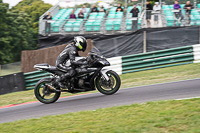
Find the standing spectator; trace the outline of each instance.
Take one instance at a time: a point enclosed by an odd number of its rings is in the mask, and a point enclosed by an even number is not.
[[[158,24],[158,18],[159,12],[161,9],[161,8],[158,2],[155,2],[155,6],[154,4],[153,9],[155,11],[154,18],[154,23],[157,24]]]
[[[87,13],[87,9],[85,5],[83,5],[81,11],[82,9],[82,13]]]
[[[94,12],[99,12],[95,4],[94,3],[92,10],[91,8],[91,13]]]
[[[50,34],[50,31],[51,23],[48,22],[48,20],[52,20],[52,17],[49,11],[47,14],[47,15],[44,16],[43,20],[46,20],[45,25],[45,32],[46,36],[48,31],[48,34]]]
[[[191,20],[191,9],[193,9],[194,8],[192,4],[191,5],[190,1],[187,1],[185,7],[184,5],[184,9],[186,9],[186,15],[185,13],[186,16],[184,17],[189,18],[189,20],[188,24],[190,24]]]
[[[84,15],[81,9],[80,12],[78,14],[78,18],[84,19]]]
[[[176,0],[174,3],[173,8],[176,9],[181,10],[181,8],[178,1]],[[181,11],[180,10],[180,12],[181,12]]]
[[[175,10],[179,10],[179,12],[174,12],[174,19],[175,17],[174,25],[176,25],[176,20],[178,20],[179,25],[183,18],[181,11],[181,8],[178,1],[173,2],[175,3],[173,7]]]
[[[102,5],[99,10],[99,12],[106,12],[106,11],[103,6],[104,5]]]
[[[116,12],[123,12],[123,7],[122,9],[121,4],[118,4],[118,6],[116,10]]]
[[[137,30],[138,24],[138,17],[139,9],[135,6],[137,5],[133,5],[133,8],[128,15],[129,17],[131,12],[132,13],[132,17],[135,17],[136,19],[137,20],[132,20],[132,30],[135,31]]]
[[[70,15],[70,18],[68,19],[76,19],[76,14],[75,16],[74,11],[73,9]]]
[[[46,14],[43,19],[47,20],[51,20],[52,18],[51,14],[49,13],[51,12],[47,12],[47,16]]]
[[[151,11],[153,10],[153,6],[151,5],[149,1],[147,1],[146,4],[146,11],[147,9],[146,13],[147,27],[150,27],[151,23],[150,24],[151,16]]]

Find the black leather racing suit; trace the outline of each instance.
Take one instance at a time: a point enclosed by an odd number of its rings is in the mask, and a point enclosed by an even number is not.
[[[54,66],[58,67],[56,68],[62,71],[67,72],[66,74],[59,76],[61,77],[56,80],[58,82],[60,82],[66,78],[67,78],[71,77],[75,75],[75,71],[74,66],[79,65],[84,65],[88,63],[86,61],[82,62],[84,61],[75,61],[75,57],[80,56],[78,55],[78,51],[77,48],[73,45],[75,44],[69,44],[69,46],[68,44],[62,52],[61,52],[57,58],[56,63],[56,65]],[[69,60],[70,60],[70,64],[72,65],[69,66],[65,66],[65,63]]]

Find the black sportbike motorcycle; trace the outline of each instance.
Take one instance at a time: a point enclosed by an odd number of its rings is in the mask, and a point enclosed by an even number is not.
[[[62,82],[65,86],[65,88],[61,88],[56,85],[56,79],[60,76],[67,73],[57,69],[55,66],[51,66],[47,64],[38,64],[34,65],[34,68],[44,71],[48,72],[51,74],[50,78],[45,78],[38,81],[35,87],[34,92],[37,99],[41,102],[47,104],[52,103],[58,100],[60,96],[61,92],[65,92],[74,93],[96,90],[96,89],[103,94],[107,95],[111,95],[115,93],[119,90],[121,83],[121,81],[119,75],[115,72],[111,70],[103,69],[103,67],[108,66],[110,66],[110,64],[102,55],[98,49],[94,47],[90,52],[89,52],[87,57],[77,57],[76,60],[87,60],[89,64],[85,65],[81,65],[74,68],[76,72],[75,76],[69,79],[67,79]],[[65,64],[70,67],[69,61]]]

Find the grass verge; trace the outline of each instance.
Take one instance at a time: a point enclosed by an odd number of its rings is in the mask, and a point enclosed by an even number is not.
[[[196,99],[178,100],[152,102],[148,102],[144,104],[134,104],[127,106],[121,106],[103,109],[99,109],[94,111],[85,111],[74,113],[70,113],[61,115],[51,116],[47,116],[36,119],[23,120],[9,123],[0,124],[0,132],[13,133],[19,132],[22,133],[32,132],[37,133],[65,133],[79,133],[77,132],[86,133],[91,133],[95,132],[102,133],[139,133],[163,133],[167,132],[176,133],[200,133],[200,108],[199,104],[200,102],[200,98],[194,98]]]
[[[196,63],[198,64],[189,64],[187,65],[177,66],[165,68],[151,70],[132,73],[131,73],[120,75],[122,81],[122,85],[121,88],[133,87],[137,86],[148,85],[152,84],[169,82],[183,80],[189,79],[200,78],[200,63]],[[29,90],[29,91],[18,92],[2,95],[0,95],[0,106],[11,104],[23,103],[25,102],[36,101],[36,99],[34,95],[33,90]],[[66,96],[73,95],[75,94],[63,93],[62,92],[62,96]],[[90,93],[93,93],[97,91],[94,91]]]

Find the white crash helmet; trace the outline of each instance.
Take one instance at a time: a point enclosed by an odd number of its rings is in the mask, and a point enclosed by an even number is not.
[[[75,46],[80,50],[84,52],[86,50],[87,46],[87,41],[84,37],[80,36],[75,36],[77,37],[74,37]]]

